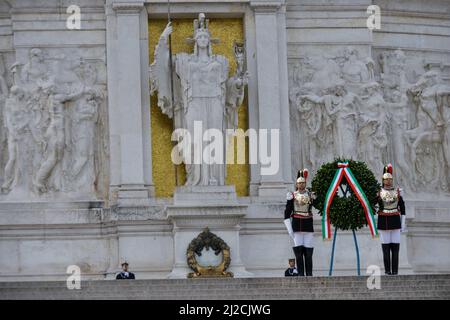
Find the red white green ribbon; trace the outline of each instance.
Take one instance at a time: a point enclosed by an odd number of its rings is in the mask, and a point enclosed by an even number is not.
[[[374,215],[370,204],[365,194],[351,170],[348,166],[348,162],[343,163],[338,163],[338,169],[337,169],[334,177],[325,197],[325,206],[324,213],[322,219],[322,233],[324,239],[331,239],[330,212],[331,204],[337,192],[339,186],[344,176],[345,176],[348,183],[354,192],[363,207],[368,225],[372,235],[374,237],[378,235]]]

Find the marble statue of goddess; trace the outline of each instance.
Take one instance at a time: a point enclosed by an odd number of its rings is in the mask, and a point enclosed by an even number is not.
[[[203,13],[199,13],[199,18],[194,20],[194,36],[191,40],[194,44],[194,50],[193,54],[183,53],[174,54],[170,60],[168,37],[173,32],[170,22],[161,35],[155,50],[155,60],[150,67],[150,73],[151,93],[158,92],[158,105],[164,114],[173,119],[175,129],[181,128],[185,129],[190,133],[192,145],[194,138],[194,121],[201,121],[202,130],[216,129],[223,133],[227,129],[236,129],[237,109],[242,102],[244,95],[244,88],[247,82],[247,73],[243,67],[242,51],[234,48],[238,66],[236,75],[228,77],[228,61],[223,55],[213,55],[211,44],[216,39],[212,39],[208,27],[208,21]],[[188,162],[186,154],[183,159],[186,168],[187,178],[186,185],[225,185],[225,160],[220,163],[212,163],[203,159],[199,163],[194,161],[194,156]],[[192,146],[191,150],[192,156],[195,150]],[[223,154],[225,159],[225,150],[223,146]],[[200,142],[204,147],[206,142]]]

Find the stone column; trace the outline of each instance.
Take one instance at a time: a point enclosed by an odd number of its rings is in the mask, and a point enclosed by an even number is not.
[[[262,197],[281,198],[285,196],[286,189],[283,171],[285,170],[284,166],[291,161],[284,161],[285,157],[291,154],[285,150],[286,146],[285,139],[289,137],[289,113],[282,109],[288,109],[287,98],[287,87],[286,56],[285,43],[280,46],[280,41],[285,40],[285,36],[280,39],[280,33],[285,32],[279,28],[278,17],[279,11],[281,7],[281,3],[277,1],[272,2],[262,1],[252,1],[251,6],[254,12],[255,21],[256,43],[257,76],[258,86],[259,128],[268,130],[268,142],[270,147],[270,129],[279,129],[279,150],[272,150],[269,146],[269,154],[279,152],[279,167],[276,173],[271,175],[260,174],[260,183],[258,191],[258,195]],[[261,144],[258,145],[259,152],[261,152]],[[259,167],[265,167],[261,163]],[[260,134],[259,140],[262,138]]]
[[[148,205],[148,198],[154,193],[151,172],[150,114],[149,109],[149,93],[147,71],[148,65],[147,22],[147,14],[142,1],[132,2],[112,2],[112,11],[108,16],[108,80],[111,153],[111,188],[113,192],[113,199],[120,205]]]
[[[287,49],[286,22],[286,7],[284,4],[277,13],[278,27],[278,39],[279,57],[278,55],[279,63],[279,68],[280,72],[279,76],[280,88],[280,110],[281,120],[280,127],[282,130],[280,133],[280,140],[281,156],[280,163],[284,182],[288,184],[288,188],[292,188],[293,180],[291,166],[291,148],[290,125],[289,91],[288,76]]]

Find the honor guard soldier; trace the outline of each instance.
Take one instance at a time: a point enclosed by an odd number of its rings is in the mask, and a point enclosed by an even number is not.
[[[393,188],[393,168],[391,164],[384,167],[382,179],[382,189],[377,193],[378,211],[378,228],[382,245],[383,257],[385,270],[385,274],[390,275],[397,275],[398,273],[399,254],[400,242],[400,232],[405,230],[405,205],[402,197],[400,193],[400,188]]]
[[[297,262],[297,269],[299,273],[299,276],[304,276],[306,271],[306,276],[312,276],[313,262],[312,263],[313,247],[312,242],[314,233],[312,211],[312,202],[315,196],[313,192],[309,191],[306,187],[306,183],[308,175],[308,169],[298,170],[296,185],[296,191],[287,193],[287,200],[284,218],[284,223],[288,231],[289,235],[293,238],[295,245],[293,249]]]
[[[122,268],[122,272],[119,273],[116,277],[116,279],[135,279],[135,277],[134,273],[129,272],[128,269],[128,264],[126,261],[121,264]]]
[[[295,259],[289,259],[289,267],[290,268],[286,269],[285,274],[286,277],[291,276],[298,276],[298,272],[295,266]]]

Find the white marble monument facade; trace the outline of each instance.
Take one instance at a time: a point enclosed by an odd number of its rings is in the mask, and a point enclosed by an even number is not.
[[[282,276],[293,246],[282,222],[286,190],[292,190],[296,169],[308,167],[312,176],[322,163],[340,155],[366,161],[378,177],[387,162],[393,162],[396,182],[403,189],[407,213],[407,232],[402,234],[400,257],[400,273],[450,271],[450,25],[450,2],[445,0],[420,1],[308,0],[245,0],[171,1],[172,18],[196,19],[202,11],[207,19],[242,18],[244,27],[246,67],[248,74],[245,91],[221,91],[210,100],[220,97],[225,103],[207,104],[220,109],[229,102],[241,100],[245,93],[248,103],[248,127],[255,129],[280,129],[280,168],[274,175],[260,175],[260,165],[250,165],[249,197],[237,197],[232,186],[224,186],[224,168],[215,168],[209,176],[193,168],[189,186],[177,189],[174,199],[156,198],[152,174],[150,94],[163,92],[161,83],[155,89],[155,81],[168,73],[150,72],[148,20],[167,17],[167,2],[162,0],[74,0],[69,2],[36,0],[0,0],[0,281],[65,279],[68,265],[79,265],[84,278],[111,279],[124,259],[138,278],[182,277],[189,272],[184,256],[187,245],[206,225],[231,247],[231,270],[237,276]],[[355,274],[356,261],[351,232],[339,232],[333,274]],[[363,269],[372,264],[382,265],[381,244],[365,229],[357,232]],[[328,274],[331,244],[320,239],[320,216],[315,215],[314,263],[315,275]],[[216,57],[218,86],[205,89],[208,95],[218,88],[227,88],[232,77],[221,57]],[[367,29],[367,7],[374,4],[381,8],[381,29]],[[81,29],[67,29],[67,8],[73,4],[80,8]],[[234,113],[229,111],[221,121],[222,128],[235,126]],[[175,70],[182,70],[182,59],[189,60],[187,53],[174,59]],[[195,107],[195,89],[193,99],[186,99]]]

